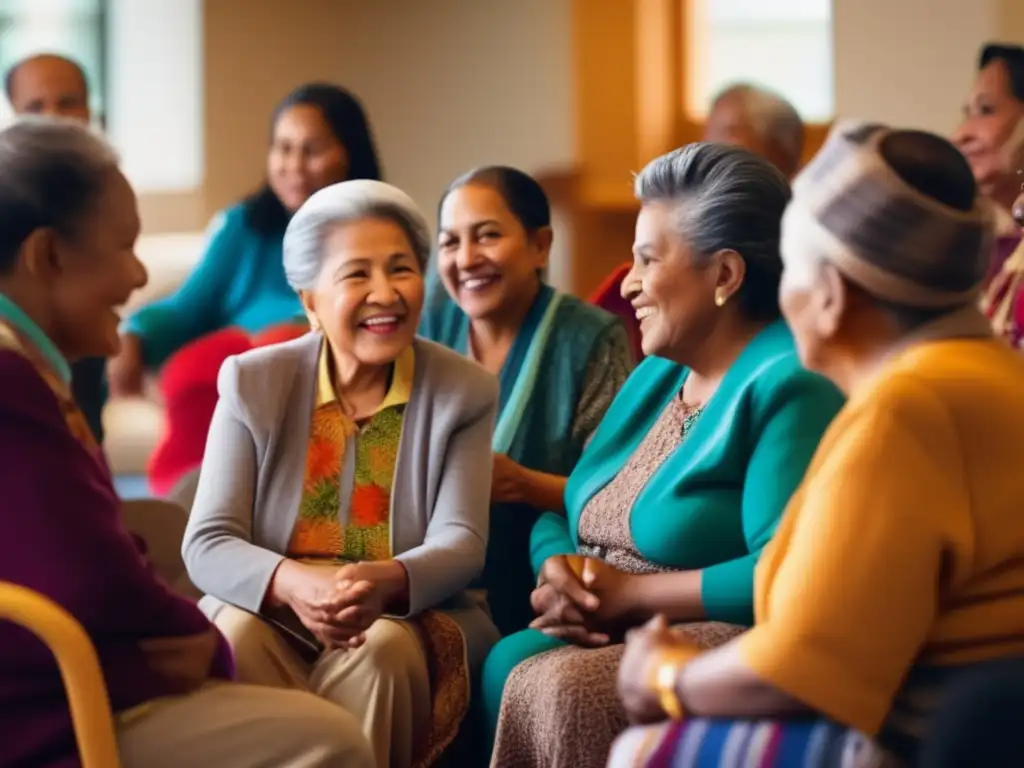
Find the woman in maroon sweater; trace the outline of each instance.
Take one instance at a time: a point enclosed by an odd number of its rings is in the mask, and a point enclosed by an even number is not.
[[[71,396],[70,363],[83,357],[114,355],[118,347],[116,308],[147,281],[145,271],[133,252],[139,228],[135,197],[109,147],[82,127],[58,121],[37,120],[15,124],[0,133],[0,580],[26,586],[61,604],[84,626],[98,652],[115,714],[121,756],[124,766],[372,766],[372,756],[352,715],[314,695],[231,684],[231,659],[224,641],[194,605],[172,593],[151,570],[141,542],[124,529],[109,470]],[[0,766],[74,766],[79,763],[68,707],[57,665],[43,644],[22,628],[0,622]]]

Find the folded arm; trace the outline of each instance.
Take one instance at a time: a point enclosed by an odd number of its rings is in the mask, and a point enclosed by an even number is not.
[[[745,474],[741,499],[741,518],[747,554],[695,571],[655,574],[640,579],[641,618],[662,614],[672,621],[712,620],[743,625],[753,624],[754,570],[762,551],[771,539],[791,497],[799,485],[822,436],[843,402],[839,394],[825,379],[802,371],[790,378],[774,390],[761,410],[763,415],[752,438],[754,446]],[[722,518],[726,519],[734,511],[722,509]]]
[[[878,409],[878,418],[869,429],[850,423],[830,447],[828,457],[801,491],[790,527],[784,528],[785,550],[776,554],[764,612],[755,628],[724,648],[699,658],[682,671],[679,687],[684,703],[696,714],[714,716],[766,717],[792,711],[794,703],[869,734],[877,731],[934,624],[940,595],[944,553],[944,525],[960,525],[956,511],[971,508],[961,475],[956,436],[940,407],[928,402],[928,393],[914,393],[907,411],[899,404]]]

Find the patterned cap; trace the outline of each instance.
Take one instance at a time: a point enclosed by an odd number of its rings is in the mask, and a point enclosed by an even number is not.
[[[898,176],[881,155],[880,144],[893,131],[884,125],[846,122],[836,125],[821,151],[793,182],[793,198],[784,215],[782,227],[782,251],[787,262],[802,259],[826,259],[850,280],[878,298],[908,307],[941,309],[970,303],[978,297],[985,277],[993,235],[993,218],[979,196],[970,212],[955,209],[917,191]]]

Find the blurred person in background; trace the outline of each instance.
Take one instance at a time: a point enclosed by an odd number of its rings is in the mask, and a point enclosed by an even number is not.
[[[988,44],[981,50],[977,75],[964,110],[964,118],[953,140],[969,162],[981,193],[991,203],[996,219],[996,240],[988,270],[988,286],[981,303],[997,334],[1019,348],[1024,337],[1024,304],[1021,300],[1022,278],[1024,274],[1024,251],[1021,247],[1021,227],[1013,218],[1013,205],[1020,192],[1024,165],[1024,46]]]
[[[145,371],[162,369],[160,386],[167,409],[165,432],[147,468],[151,487],[158,494],[166,493],[185,475],[199,466],[217,398],[216,379],[222,360],[253,347],[300,336],[309,329],[297,296],[287,283],[282,258],[282,240],[291,216],[315,191],[337,182],[356,179],[380,180],[381,170],[367,116],[357,98],[342,88],[326,84],[304,84],[283,98],[272,114],[265,182],[256,192],[217,215],[211,225],[206,250],[195,269],[174,293],[139,309],[124,323],[122,351],[109,368],[111,388],[115,396],[141,394]]]
[[[790,102],[772,91],[752,84],[739,83],[727,87],[716,96],[706,119],[704,141],[744,147],[772,163],[788,178],[792,178],[800,167],[805,140],[803,120]]]

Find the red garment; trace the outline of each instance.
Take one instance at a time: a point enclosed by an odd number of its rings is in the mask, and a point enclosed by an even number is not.
[[[1024,242],[1019,238],[1005,238],[998,239],[993,262],[995,266],[982,300],[982,309],[992,323],[995,334],[1005,339],[1018,350],[1024,347]]]
[[[634,358],[638,362],[644,358],[642,350],[640,329],[634,309],[628,300],[621,296],[621,284],[633,265],[627,262],[614,270],[589,297],[589,302],[619,317],[625,326]]]
[[[147,472],[150,489],[159,496],[167,495],[182,477],[201,465],[209,428],[218,399],[217,380],[221,365],[227,358],[255,348],[289,340],[304,334],[308,329],[293,323],[270,328],[252,337],[240,329],[230,328],[209,334],[183,347],[168,360],[161,373],[160,388],[166,411],[165,431],[148,463]]]

